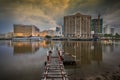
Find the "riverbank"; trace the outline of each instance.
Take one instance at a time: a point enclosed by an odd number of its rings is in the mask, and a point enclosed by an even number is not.
[[[90,70],[88,71],[87,67],[85,70],[87,71],[83,71],[83,67],[82,66],[80,67],[73,66],[69,69],[70,68],[66,68],[68,75],[69,80],[120,80],[120,66],[117,66],[117,68],[112,70],[107,69],[99,70],[93,69],[92,71]]]

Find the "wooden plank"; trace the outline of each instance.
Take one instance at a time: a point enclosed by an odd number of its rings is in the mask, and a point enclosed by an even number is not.
[[[45,70],[43,74],[44,75],[42,79],[40,80],[68,80],[68,78],[65,71],[64,66],[62,60],[61,62],[59,58],[60,56],[56,54],[54,57],[52,54],[49,54],[49,56],[50,60],[46,62]]]

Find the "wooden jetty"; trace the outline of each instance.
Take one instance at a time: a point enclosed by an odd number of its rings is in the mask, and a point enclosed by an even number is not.
[[[40,80],[68,80],[68,78],[65,70],[64,67],[62,59],[62,52],[60,51],[49,51],[47,54],[47,61],[45,63],[45,67],[42,79]]]

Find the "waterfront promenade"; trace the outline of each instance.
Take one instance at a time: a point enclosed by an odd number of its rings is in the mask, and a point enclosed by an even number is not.
[[[47,62],[46,60],[45,65],[42,79],[40,80],[68,80],[68,78],[65,70],[64,67],[62,59],[62,52],[60,51],[48,51],[47,54]]]

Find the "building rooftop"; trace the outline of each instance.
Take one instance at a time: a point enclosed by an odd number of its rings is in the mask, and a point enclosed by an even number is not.
[[[73,15],[68,15],[63,17],[69,17],[72,16],[70,17],[75,16],[83,16],[92,17],[89,15],[84,15],[78,12],[79,13],[77,13]]]

